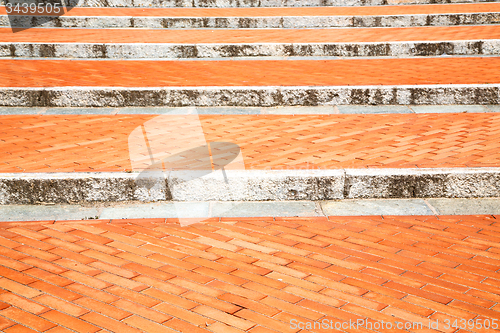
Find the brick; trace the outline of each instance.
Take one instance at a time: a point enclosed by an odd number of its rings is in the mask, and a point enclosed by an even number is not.
[[[247,330],[254,326],[255,324],[251,322],[226,313],[206,306],[202,305],[193,309],[192,311],[205,316],[214,320],[222,322],[226,324],[243,330]],[[241,311],[236,312],[240,313]]]
[[[43,293],[35,287],[29,286],[4,278],[0,278],[0,284],[1,288],[9,291],[16,294],[23,296],[27,298],[32,298],[41,294]],[[33,282],[36,283],[38,282]]]
[[[8,333],[12,332],[19,333],[36,333],[36,331],[30,329],[25,326],[19,325],[15,325],[11,327],[10,327],[2,332]]]
[[[132,315],[132,313],[123,310],[111,305],[104,303],[98,301],[91,298],[86,297],[82,297],[74,301],[74,303],[78,304],[88,309],[106,316],[117,320],[121,320],[127,317]]]
[[[29,327],[35,330],[43,332],[55,326],[54,324],[40,317],[21,310],[14,307],[10,307],[0,311],[0,315],[9,319],[13,321],[20,322]]]
[[[97,289],[92,288],[81,284],[75,283],[72,284],[67,286],[66,287],[66,288],[73,291],[85,296],[90,297],[103,302],[109,303],[114,301],[119,298],[115,296]],[[74,301],[77,302],[78,299]]]
[[[137,328],[142,332],[161,333],[165,333],[163,332],[171,333],[169,332],[175,333],[175,331],[168,328],[164,326],[150,320],[148,320],[138,316],[132,316],[127,318],[122,321],[123,322],[129,325]]]
[[[169,321],[163,323],[163,326],[166,326],[171,328],[177,331],[185,333],[199,333],[206,332],[206,330],[199,327],[193,325],[185,321],[177,319],[178,318],[174,318],[170,320],[167,320]],[[215,323],[209,327],[213,332],[213,325],[217,324],[219,323]],[[231,329],[230,327],[226,326],[227,328]],[[206,325],[200,325],[203,327]],[[228,333],[231,332],[229,329]]]
[[[123,323],[96,313],[92,312],[80,317],[84,320],[95,325],[106,329],[110,331],[117,331],[127,333],[139,333],[142,331],[135,328],[133,328]]]
[[[47,306],[65,313],[69,315],[74,317],[78,317],[90,311],[73,304],[49,295],[41,295],[33,299],[36,301]]]
[[[69,301],[72,301],[82,296],[65,289],[69,288],[68,287],[67,285],[65,288],[60,287],[40,281],[36,281],[38,282],[31,283],[29,286],[40,290],[44,292]]]
[[[12,293],[5,293],[0,295],[0,301],[4,302],[1,308],[3,309],[8,308],[9,304],[28,312],[37,315],[50,310],[46,307],[35,302],[30,300]],[[35,301],[38,299],[34,298]]]
[[[200,315],[192,311],[189,311],[167,303],[165,302],[153,307],[157,310],[183,320],[195,326],[209,325],[215,321]]]
[[[241,307],[209,296],[192,291],[189,291],[182,295],[184,297],[192,301],[196,302],[196,305],[202,304],[219,310],[227,313],[231,314],[241,309]]]
[[[161,323],[172,318],[172,317],[151,309],[138,304],[125,300],[121,299],[111,304],[117,307],[128,312],[135,314],[153,321],[159,323]]]
[[[148,307],[152,307],[160,303],[160,301],[148,296],[139,293],[134,291],[117,286],[112,286],[104,290],[108,292],[121,298],[127,299]]]

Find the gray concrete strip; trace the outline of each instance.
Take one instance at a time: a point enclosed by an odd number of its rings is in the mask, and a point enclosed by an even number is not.
[[[500,168],[452,168],[448,169],[358,169],[336,170],[234,170],[222,172],[198,171],[180,171],[148,174],[111,172],[105,173],[54,173],[0,174],[0,205],[67,203],[73,204],[99,202],[148,202],[169,201],[174,203],[204,201],[248,202],[263,201],[295,201],[310,200],[315,201],[347,199],[476,198],[500,197]]]
[[[402,114],[409,113],[413,113],[411,109],[407,106],[403,105],[339,105],[338,107],[340,114],[380,114],[395,113]]]
[[[99,207],[86,207],[79,205],[4,205],[0,205],[0,221],[36,221],[59,220],[82,220],[99,218],[101,215]]]
[[[434,207],[439,215],[468,215],[489,214],[493,215],[496,214],[500,214],[500,199],[496,198],[487,198],[477,199],[473,198],[469,199],[450,199],[440,198],[438,199],[428,199],[429,204]]]
[[[481,25],[498,24],[500,20],[500,13],[456,13],[454,14],[418,14],[396,15],[350,16],[284,16],[262,17],[146,17],[136,16],[132,17],[120,16],[61,16],[57,17],[37,16],[14,16],[0,15],[0,27],[43,27],[52,28],[56,27],[67,28],[136,28],[159,29],[254,29],[319,28],[342,27],[407,27],[432,26]]]
[[[190,202],[173,204],[169,203],[125,203],[103,206],[97,204],[89,206],[73,205],[54,205],[50,206],[28,205],[14,205],[0,206],[0,222],[17,221],[74,220],[141,218],[193,218],[234,217],[298,217],[331,216],[351,216],[382,215],[400,216],[423,215],[500,215],[500,198],[488,198],[484,199],[428,199],[439,208],[437,213],[432,212],[422,199],[348,200],[315,202],[309,201],[282,201],[250,202]]]
[[[143,218],[147,215],[147,218],[188,218],[209,217],[209,202],[194,202],[168,203],[162,202],[164,203],[146,203],[140,204],[136,203],[132,204],[127,204],[119,206],[102,208],[101,219],[112,219],[135,218]]]
[[[373,199],[371,200],[350,200],[328,201],[321,203],[322,209],[326,216],[339,216],[362,215],[434,215],[433,212],[422,199]]]
[[[384,106],[378,105],[340,105],[336,106],[304,106],[282,107],[181,107],[177,108],[173,107],[137,107],[111,108],[107,107],[103,108],[98,107],[92,108],[75,108],[71,107],[63,108],[0,107],[0,116],[5,115],[37,115],[41,114],[50,115],[110,115],[119,114],[128,115],[143,114],[147,115],[152,114],[186,115],[195,113],[201,115],[266,115],[270,114],[277,115],[310,115],[351,114],[395,114],[416,113],[420,114],[431,113],[481,113],[500,112],[500,106],[470,105],[435,105],[418,106],[408,105],[394,106],[388,105]]]
[[[254,87],[138,87],[56,87],[44,88],[0,87],[0,106],[23,107],[135,107],[158,106],[174,107],[191,106],[217,106],[260,107],[297,106],[371,105],[432,105],[455,104],[469,105],[473,104],[496,105],[500,104],[500,84],[482,84],[460,85],[448,85],[380,86],[325,86],[279,87],[274,86]]]
[[[322,216],[321,208],[320,210],[314,201],[268,201],[260,202],[211,202],[212,210],[211,208],[212,216],[219,217],[249,217],[272,216]]]
[[[490,110],[487,106],[479,105],[421,105],[419,106],[409,106],[414,112],[419,114],[422,113],[475,113],[492,112],[496,111]]]
[[[494,39],[484,39],[486,40],[418,41],[380,42],[346,43],[235,43],[213,44],[209,43],[187,44],[159,43],[50,43],[40,42],[0,43],[0,57],[17,58],[70,58],[93,59],[199,59],[250,57],[264,58],[269,57],[390,57],[409,57],[453,55],[458,56],[500,55],[500,40]]]

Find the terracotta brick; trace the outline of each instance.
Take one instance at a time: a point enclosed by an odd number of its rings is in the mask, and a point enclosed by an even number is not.
[[[190,309],[198,305],[198,303],[193,302],[185,298],[181,297],[168,293],[162,291],[154,288],[149,288],[141,292],[141,293],[163,301],[176,306],[186,309]]]
[[[105,291],[117,296],[120,298],[124,298],[138,303],[147,307],[151,307],[157,305],[160,301],[151,297],[139,293],[134,291],[117,286],[112,286],[105,289]]]
[[[135,263],[129,263],[123,266],[122,267],[122,268],[127,270],[140,273],[144,275],[150,276],[165,281],[175,276],[176,275],[166,273],[152,268]]]
[[[181,296],[198,303],[196,305],[202,304],[217,309],[226,313],[232,314],[237,311],[241,309],[242,307],[219,299],[198,293],[193,291],[189,291]]]
[[[15,325],[11,327],[10,327],[2,332],[8,333],[12,332],[19,333],[36,333],[36,331],[28,328],[26,326],[20,325]]]
[[[143,262],[139,260],[132,260],[134,261],[147,266],[154,268],[158,268],[165,265],[165,264],[174,266],[188,270],[192,270],[200,266],[183,260],[180,260],[165,256],[161,254],[151,254],[148,258]],[[129,259],[131,258],[126,258]]]
[[[265,297],[265,294],[258,292],[252,291],[242,287],[222,282],[223,281],[213,281],[207,284],[207,286],[208,286],[215,289],[216,288],[222,290],[226,292],[231,293],[250,299],[255,300],[259,300]]]
[[[110,331],[115,331],[119,330],[120,332],[133,333],[138,333],[142,332],[141,330],[134,328],[123,323],[97,313],[92,312],[80,317],[84,320],[95,325],[106,329]]]
[[[84,264],[88,264],[95,261],[95,259],[73,252],[65,250],[65,249],[58,248],[54,248],[49,251],[50,252],[60,256],[60,257],[78,262]]]
[[[214,322],[214,320],[199,315],[192,311],[188,311],[184,309],[169,304],[165,302],[153,307],[157,310],[183,320],[192,324],[192,325],[201,327],[203,325],[209,326],[208,325]]]
[[[29,286],[4,278],[0,278],[0,284],[1,288],[9,291],[16,294],[23,296],[27,298],[32,298],[41,294],[43,293],[35,287]]]
[[[56,260],[54,263],[65,268],[82,273],[86,275],[94,276],[99,274],[102,273],[100,270],[96,269],[85,264],[62,258],[64,259],[62,259]],[[57,274],[61,274],[65,272],[63,271],[59,273]]]
[[[0,315],[9,319],[13,321],[20,322],[29,327],[35,330],[43,332],[55,326],[54,324],[40,317],[21,310],[14,307],[10,307],[0,311]],[[43,317],[46,313],[42,315]]]
[[[4,330],[8,327],[10,327],[16,324],[16,323],[8,319],[1,316],[0,317],[0,329]]]
[[[23,273],[17,271],[3,266],[1,270],[0,271],[0,276],[4,277],[22,284],[28,284],[32,282],[36,281],[36,279],[28,274],[35,268],[28,269],[23,271]]]
[[[148,319],[158,323],[161,323],[172,318],[172,317],[151,309],[138,304],[125,300],[121,299],[111,304],[112,305],[134,314]]]
[[[200,327],[195,326],[185,321],[177,319],[178,318],[174,318],[170,320],[167,320],[169,321],[163,323],[163,326],[166,326],[180,332],[191,333],[191,332],[195,333],[199,333],[206,332],[206,330]],[[229,329],[227,332],[231,332],[230,330],[234,328],[227,326],[225,326]],[[213,332],[213,325],[217,324],[219,323],[215,323],[210,326],[210,328]],[[206,325],[200,325],[203,327]]]
[[[92,288],[81,284],[75,283],[72,284],[67,286],[66,287],[66,288],[73,291],[85,296],[90,297],[103,302],[109,303],[114,301],[119,298],[115,296],[97,289]],[[78,299],[74,301],[77,302]]]
[[[112,318],[117,320],[121,320],[127,317],[132,315],[132,313],[123,310],[111,305],[97,301],[91,298],[87,297],[83,297],[74,301],[74,303],[78,304],[88,309],[101,314]]]
[[[42,281],[36,281],[38,282],[31,283],[29,286],[35,289],[38,289],[44,292],[69,301],[72,301],[82,296],[67,290],[70,285],[64,287],[64,288],[49,284]]]
[[[4,302],[6,303],[2,303],[2,309],[8,308],[10,304],[16,307],[34,314],[37,315],[50,310],[46,307],[35,302],[25,298],[12,293],[4,293],[0,295],[0,301]],[[36,302],[37,300],[35,297],[34,299]]]
[[[66,301],[53,297],[49,295],[42,295],[33,299],[36,301],[47,306],[65,313],[71,315],[69,316],[78,317],[90,311]]]
[[[250,321],[244,319],[238,318],[242,316],[240,315],[237,316],[228,314],[224,312],[202,305],[193,309],[192,311],[205,316],[214,320],[222,322],[226,324],[243,330],[247,330],[256,325]],[[238,315],[245,309],[237,312]]]

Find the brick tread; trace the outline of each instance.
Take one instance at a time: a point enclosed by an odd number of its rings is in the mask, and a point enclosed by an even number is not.
[[[456,114],[332,115],[227,115],[223,116],[203,115],[199,116],[204,135],[209,142],[225,141],[237,144],[242,152],[246,169],[280,169],[323,168],[327,169],[350,168],[383,168],[394,167],[403,168],[418,167],[425,168],[448,167],[494,167],[500,164],[500,113]],[[91,171],[124,171],[131,170],[128,139],[134,129],[155,117],[154,115],[43,115],[37,116],[18,115],[14,116],[2,116],[0,127],[0,172],[58,172]],[[97,259],[121,251],[108,245],[118,234],[108,233],[101,237],[91,237],[76,231],[70,234],[85,239],[71,245],[79,251],[89,243],[96,251],[88,253],[100,253],[105,250]],[[190,121],[192,116],[171,116],[173,122]],[[54,239],[50,244],[44,241],[42,249],[63,243]],[[97,242],[109,242],[105,249]],[[109,130],[109,124],[113,124],[113,130]],[[66,243],[65,248],[72,250]]]
[[[474,272],[475,282],[465,279],[460,267],[475,266],[482,262],[482,255],[473,255],[459,260],[449,255],[439,256],[458,244],[463,248],[473,250],[485,240],[481,230],[490,229],[489,237],[499,240],[498,216],[479,216],[420,216],[416,217],[394,216],[298,218],[233,218],[215,219],[181,228],[174,219],[14,222],[0,222],[1,248],[7,245],[11,252],[3,251],[3,255],[15,262],[29,262],[38,252],[24,251],[28,246],[19,234],[48,243],[62,236],[53,230],[63,231],[71,235],[67,242],[84,247],[83,251],[66,251],[66,261],[80,260],[90,254],[91,243],[100,241],[112,232],[125,244],[135,244],[109,256],[119,259],[116,269],[120,275],[129,277],[129,284],[120,276],[100,270],[112,267],[93,256],[88,258],[95,269],[82,272],[69,265],[63,267],[50,257],[36,260],[60,268],[61,273],[52,274],[25,264],[11,269],[0,266],[5,275],[0,280],[0,329],[5,332],[96,332],[100,331],[121,332],[202,332],[206,331],[221,332],[291,332],[290,319],[306,322],[329,320],[338,321],[363,319],[391,321],[419,321],[426,327],[430,319],[442,321],[448,319],[499,318],[500,309],[496,304],[498,291],[486,279],[500,269],[500,257],[491,258],[482,270]],[[190,264],[196,272],[207,278],[204,283],[197,283],[188,277],[173,275],[158,276],[158,270],[149,268],[153,255],[147,242],[137,242],[147,236],[161,241],[170,238],[172,233],[180,234],[188,247],[197,248],[210,242],[213,246],[178,259]],[[370,248],[384,243],[384,238],[370,235],[398,235],[402,237],[414,237],[414,230],[426,229],[410,244],[393,243],[391,248],[385,245],[379,248],[381,253],[391,254],[393,267],[404,267],[391,274],[389,267],[370,260]],[[218,280],[219,274],[205,275],[207,262],[200,254],[217,253],[219,267],[230,257],[251,255],[259,258],[224,273],[224,280]],[[297,240],[287,251],[268,251],[267,241],[260,229],[273,231],[274,237],[285,239],[292,236]],[[345,233],[348,229],[352,237],[341,237],[334,245],[312,246],[306,241],[328,234]],[[435,248],[431,254],[425,248],[444,227],[449,234],[448,243]],[[448,273],[442,276],[412,273],[413,267],[422,267],[429,263]],[[87,276],[90,280],[106,275],[106,288],[97,289],[80,278],[73,280],[75,276]],[[315,263],[315,258],[324,263],[312,269],[301,271],[294,269],[297,262]],[[372,246],[353,251],[347,249],[358,245],[356,239],[371,239]],[[449,279],[468,282],[464,289],[445,285]],[[351,268],[338,271],[335,281],[322,276],[342,266]],[[260,269],[265,266],[275,268],[262,273],[258,280],[250,268]],[[492,242],[488,247],[488,253],[500,253],[499,242]],[[68,282],[61,287],[54,285],[57,274],[63,275]],[[239,244],[233,252],[219,250],[233,244]],[[366,275],[372,282],[366,283],[352,277]],[[161,287],[181,283],[183,288],[176,289]],[[23,249],[25,257],[16,257],[14,251]],[[158,243],[155,247],[168,249],[168,242]],[[403,225],[396,233],[391,225]],[[350,255],[338,255],[339,250],[347,251]],[[129,261],[127,254],[134,254],[134,261]],[[54,243],[56,251],[64,243]],[[160,269],[169,265],[158,261]],[[412,251],[415,255],[408,258],[407,251]],[[384,276],[377,283],[375,276]],[[459,269],[448,270],[458,264]],[[469,332],[483,332],[480,328]],[[136,281],[142,281],[139,289]]]
[[[445,84],[500,84],[500,57],[468,57],[466,58],[423,58],[401,59],[351,59],[329,60],[252,60],[230,61],[178,61],[68,60],[0,60],[0,87],[64,87],[68,86],[117,87],[160,87],[281,86],[355,86],[378,85],[422,85]]]

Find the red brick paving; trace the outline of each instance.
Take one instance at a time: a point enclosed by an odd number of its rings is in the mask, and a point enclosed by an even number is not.
[[[272,169],[317,168],[333,169],[344,168],[394,168],[479,167],[500,167],[500,113],[463,114],[398,114],[376,115],[301,115],[290,116],[270,115],[248,115],[229,116],[206,115],[199,117],[205,139],[211,142],[233,142],[241,148],[246,169]],[[15,116],[2,116],[0,127],[0,172],[52,172],[95,171],[122,171],[131,169],[128,140],[134,129],[155,117],[154,115],[82,115],[30,116],[19,115]],[[191,116],[170,116],[173,122],[199,120]]]
[[[336,86],[359,85],[411,85],[434,84],[500,84],[500,57],[477,57],[455,58],[439,58],[375,59],[307,60],[250,60],[228,61],[194,61],[78,60],[0,60],[0,87],[52,87],[75,86],[151,87],[236,86]]]
[[[171,43],[179,44],[215,43],[354,43],[377,42],[416,41],[439,41],[500,39],[500,25],[480,26],[421,27],[395,28],[356,28],[302,29],[206,29],[176,30],[146,29],[73,29],[47,28],[32,28],[13,33],[10,28],[0,28],[0,39],[4,42],[71,43]]]
[[[273,8],[80,8],[73,8],[63,16],[145,16],[168,17],[252,17],[285,16],[348,16],[387,15],[424,14],[441,14],[495,12],[500,12],[500,3],[474,3],[472,4],[417,5],[395,6],[331,7]],[[5,15],[6,13],[5,7],[0,6],[0,14]],[[14,11],[12,15],[17,15]]]
[[[304,323],[327,320],[333,324],[362,319],[369,322],[421,322],[424,329],[410,329],[409,332],[439,332],[427,327],[430,319],[462,325],[461,319],[482,321],[500,318],[500,286],[500,219],[491,216],[404,216],[279,218],[216,218],[181,228],[174,219],[14,222],[1,222],[0,227],[0,328],[3,332],[108,332],[330,332],[339,330],[291,329],[290,320]],[[498,330],[474,328],[462,330],[440,326],[440,332],[493,332]],[[374,330],[362,327],[345,332],[370,332]],[[376,331],[401,332],[406,330],[387,329]]]

